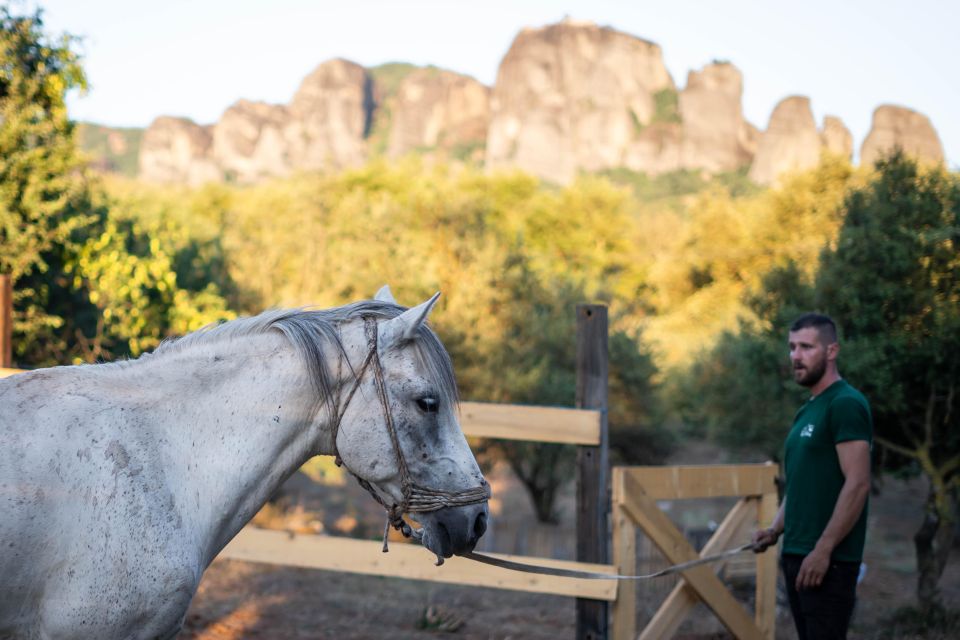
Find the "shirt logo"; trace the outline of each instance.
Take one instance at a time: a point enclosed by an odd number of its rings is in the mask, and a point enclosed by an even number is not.
[[[815,428],[814,424],[808,424],[801,430],[800,437],[812,437],[814,432],[814,428]]]

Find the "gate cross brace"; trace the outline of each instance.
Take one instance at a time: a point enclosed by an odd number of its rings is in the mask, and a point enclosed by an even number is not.
[[[674,588],[640,635],[640,640],[656,639],[670,637],[675,633],[689,612],[700,600],[696,590],[683,579]],[[743,523],[751,517],[755,517],[758,498],[746,497],[740,499],[728,513],[713,535],[700,552],[701,557],[719,553],[733,544],[733,538]],[[722,561],[713,565],[714,571],[719,571],[726,562]]]

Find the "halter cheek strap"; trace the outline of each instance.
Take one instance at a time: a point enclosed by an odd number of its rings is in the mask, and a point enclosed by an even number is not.
[[[344,414],[361,383],[368,369],[373,368],[374,381],[400,474],[402,497],[401,502],[388,505],[374,486],[347,467],[346,468],[387,512],[384,533],[383,551],[388,552],[387,538],[391,525],[406,537],[419,538],[421,534],[403,520],[404,513],[428,513],[447,507],[463,506],[484,502],[491,497],[489,485],[485,483],[477,487],[458,492],[450,492],[422,487],[413,482],[406,460],[401,448],[387,393],[383,369],[378,352],[378,333],[376,319],[372,316],[363,316],[368,352],[343,403],[338,402],[338,409],[333,429],[333,447],[337,466],[344,464],[337,448],[337,437]],[[442,563],[442,558],[438,558],[438,564]]]

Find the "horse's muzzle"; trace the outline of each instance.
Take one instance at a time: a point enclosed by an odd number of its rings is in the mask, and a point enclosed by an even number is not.
[[[473,551],[480,538],[486,530],[489,513],[487,502],[462,506],[446,507],[430,513],[422,514],[420,518],[423,528],[422,544],[440,557],[446,558]]]

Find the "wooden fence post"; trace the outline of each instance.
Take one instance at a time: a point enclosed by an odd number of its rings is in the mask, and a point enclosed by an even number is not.
[[[774,640],[776,627],[776,587],[778,567],[777,562],[777,554],[779,547],[775,546],[762,553],[756,555],[757,566],[756,583],[755,620],[765,640]],[[770,526],[779,508],[777,491],[773,489],[768,491],[761,496],[758,512],[758,528]]]
[[[10,276],[6,274],[0,274],[0,368],[12,368],[12,280]]]
[[[609,529],[608,525],[609,503],[608,472],[609,466],[608,441],[608,319],[606,307],[599,305],[577,305],[577,359],[576,408],[601,410],[600,441],[599,446],[580,446],[577,453],[577,561],[609,564]],[[577,628],[576,637],[580,640],[606,639],[608,635],[608,603],[604,601],[577,598]]]
[[[613,544],[614,564],[621,575],[633,575],[637,573],[637,526],[622,507],[624,502],[623,491],[623,481],[624,471],[621,466],[611,471]],[[634,640],[637,636],[636,630],[637,604],[637,583],[631,580],[621,582],[618,586],[617,597],[612,606],[612,634],[614,640]]]

